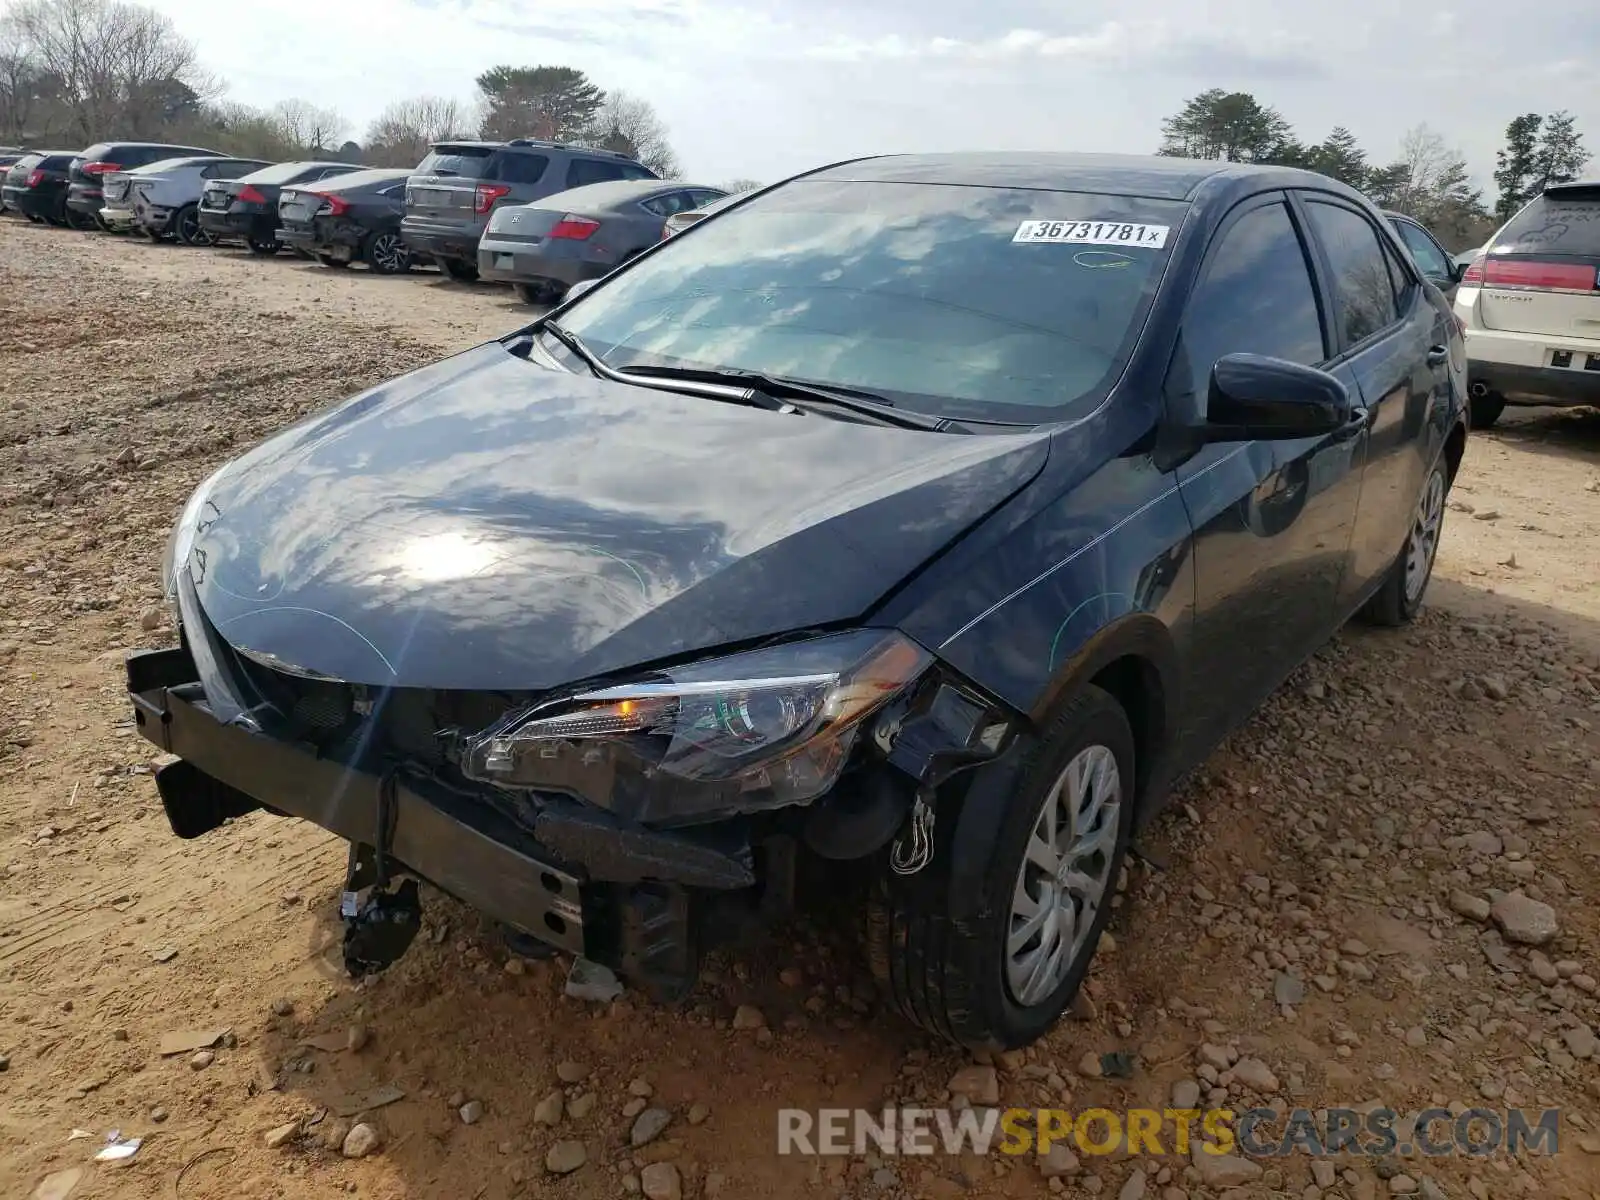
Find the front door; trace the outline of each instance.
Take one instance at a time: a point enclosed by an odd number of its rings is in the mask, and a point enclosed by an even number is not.
[[[1212,445],[1178,468],[1180,490],[1194,527],[1195,613],[1189,649],[1180,758],[1189,766],[1260,703],[1337,625],[1337,598],[1347,566],[1365,442],[1365,426],[1358,422],[1325,437]],[[1308,365],[1325,365],[1329,345],[1302,229],[1281,192],[1246,201],[1231,213],[1213,240],[1186,311],[1167,389],[1169,416],[1179,424],[1197,424],[1204,419],[1212,365],[1227,353],[1250,352]],[[1354,397],[1353,376],[1340,373]]]

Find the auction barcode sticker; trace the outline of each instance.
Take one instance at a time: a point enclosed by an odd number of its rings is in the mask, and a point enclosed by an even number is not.
[[[1012,239],[1014,243],[1039,242],[1087,245],[1112,245],[1159,249],[1164,248],[1170,229],[1167,225],[1102,221],[1058,220],[1023,220]]]

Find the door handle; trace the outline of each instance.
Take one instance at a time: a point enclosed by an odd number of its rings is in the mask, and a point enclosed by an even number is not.
[[[1426,364],[1432,368],[1443,364],[1449,359],[1449,349],[1444,346],[1433,346],[1428,350],[1425,360]]]

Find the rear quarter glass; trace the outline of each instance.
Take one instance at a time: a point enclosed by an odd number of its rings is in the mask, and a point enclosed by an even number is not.
[[[1531,203],[1510,222],[1493,244],[1492,251],[1499,253],[1532,254],[1545,253],[1600,258],[1600,186],[1563,193],[1559,192],[1542,196]]]

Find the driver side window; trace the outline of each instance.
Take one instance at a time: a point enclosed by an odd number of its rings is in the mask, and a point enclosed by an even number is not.
[[[1179,356],[1173,366],[1182,374],[1170,391],[1179,404],[1188,396],[1195,415],[1203,418],[1212,367],[1218,359],[1233,353],[1255,353],[1312,367],[1328,358],[1313,279],[1303,244],[1284,202],[1278,201],[1251,209],[1236,220],[1213,247],[1183,318]]]

